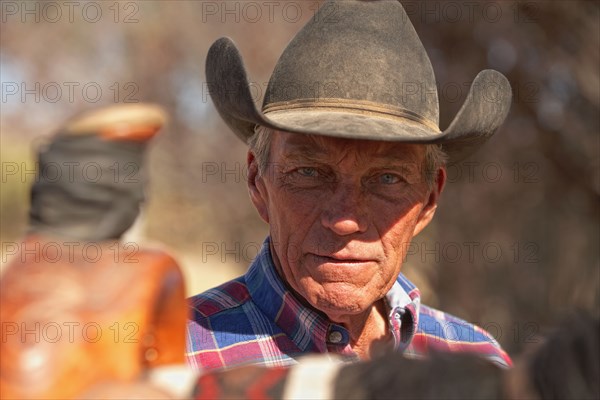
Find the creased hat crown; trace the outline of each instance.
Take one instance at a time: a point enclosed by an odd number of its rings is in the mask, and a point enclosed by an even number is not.
[[[426,52],[402,5],[397,1],[384,0],[380,1],[337,1],[325,3],[308,23],[291,41],[280,58],[271,77],[264,100],[263,109],[265,113],[285,107],[315,107],[322,103],[350,110],[354,108],[414,119],[436,129],[439,123],[439,107],[434,72]]]

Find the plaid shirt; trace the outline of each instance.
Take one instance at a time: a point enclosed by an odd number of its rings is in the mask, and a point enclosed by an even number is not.
[[[191,367],[198,370],[231,367],[243,364],[257,364],[267,366],[284,366],[296,363],[298,357],[308,353],[335,353],[351,360],[359,359],[349,344],[350,334],[343,326],[333,323],[320,313],[303,305],[285,286],[275,269],[270,252],[268,237],[260,253],[253,262],[245,275],[190,298],[191,316],[187,329],[187,360]],[[511,366],[511,360],[489,333],[478,327],[448,314],[420,304],[419,291],[402,273],[386,296],[390,326],[396,349],[411,358],[425,357],[429,351],[466,352],[477,353],[503,367]]]

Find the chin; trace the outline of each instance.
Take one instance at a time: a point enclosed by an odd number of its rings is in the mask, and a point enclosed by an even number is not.
[[[315,307],[329,316],[334,315],[338,315],[359,314],[366,311],[375,301],[371,302],[365,301],[365,297],[359,295],[356,291],[352,292],[346,292],[337,293],[328,293],[328,295],[319,297],[314,304]]]

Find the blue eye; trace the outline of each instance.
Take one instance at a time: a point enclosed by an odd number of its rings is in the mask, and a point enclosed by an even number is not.
[[[392,184],[397,183],[401,180],[395,175],[390,173],[385,173],[381,175],[380,175],[379,179],[381,183],[386,184]]]
[[[316,168],[308,167],[300,167],[302,168],[298,168],[297,171],[300,175],[307,177],[314,177],[318,176],[318,172]]]

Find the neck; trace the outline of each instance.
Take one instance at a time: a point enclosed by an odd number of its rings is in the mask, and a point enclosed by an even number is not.
[[[359,315],[349,315],[336,317],[333,321],[342,325],[349,331],[350,337],[350,344],[361,360],[368,360],[385,351],[386,345],[391,338],[388,325],[389,324],[384,300],[382,299],[373,304],[370,309]]]

